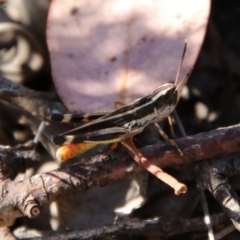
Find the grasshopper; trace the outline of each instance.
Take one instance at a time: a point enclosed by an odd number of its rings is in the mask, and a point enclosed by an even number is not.
[[[190,73],[178,84],[178,80],[182,65],[186,50],[187,44],[185,41],[184,48],[174,84],[168,83],[161,85],[150,94],[131,103],[123,106],[113,111],[109,112],[90,113],[85,115],[79,114],[67,114],[63,115],[55,113],[52,114],[51,119],[63,122],[76,121],[93,121],[81,126],[53,137],[52,140],[55,144],[60,146],[56,154],[57,159],[64,161],[84,152],[99,144],[107,144],[120,142],[137,163],[174,189],[176,195],[186,192],[187,188],[185,185],[179,182],[174,178],[166,173],[161,169],[147,160],[134,145],[133,141],[133,137],[143,131],[146,126],[152,123],[155,125],[164,139],[176,147],[181,155],[182,153],[174,141],[169,139],[158,124],[158,122],[168,117],[175,108],[180,96],[179,89],[186,81]]]

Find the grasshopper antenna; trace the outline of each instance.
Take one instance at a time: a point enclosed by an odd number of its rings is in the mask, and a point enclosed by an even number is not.
[[[182,55],[180,63],[178,69],[174,85],[178,88],[180,86],[177,85],[178,81],[182,66],[186,51],[187,47],[187,39],[185,39],[183,52]]]

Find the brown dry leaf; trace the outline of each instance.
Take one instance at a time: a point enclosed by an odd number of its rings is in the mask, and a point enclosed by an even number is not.
[[[182,53],[185,39],[188,39],[188,47],[180,78],[184,77],[195,62],[204,38],[209,15],[210,1],[206,0],[199,1],[181,0],[161,0],[155,1],[133,0],[129,1],[117,0],[107,0],[103,1],[97,0],[84,1],[66,0],[54,0],[50,7],[47,33],[52,65],[52,72],[57,90],[67,108],[71,111],[87,111],[113,109],[114,101],[119,100],[126,103],[149,94],[158,86],[169,81],[174,81]]]

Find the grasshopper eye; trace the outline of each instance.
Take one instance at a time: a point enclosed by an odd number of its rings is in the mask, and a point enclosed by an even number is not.
[[[177,101],[177,90],[176,92],[174,88],[170,90],[166,92],[167,93],[163,95],[162,98],[162,103],[165,105],[175,105]]]

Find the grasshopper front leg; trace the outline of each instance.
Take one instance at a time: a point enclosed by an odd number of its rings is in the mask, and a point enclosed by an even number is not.
[[[126,148],[128,152],[137,163],[155,176],[162,181],[174,189],[175,194],[178,195],[184,193],[186,193],[187,189],[186,185],[178,181],[173,177],[165,172],[160,168],[157,166],[153,164],[145,157],[142,154],[135,146],[132,140],[133,138],[133,134],[129,134],[129,136],[125,135],[125,138],[121,141],[122,145]]]
[[[177,149],[181,156],[183,156],[183,152],[179,149],[178,145],[173,141],[175,140],[169,139],[169,137],[167,135],[158,124],[157,122],[154,122],[155,127],[157,128],[160,134],[164,139],[165,141],[170,143],[172,145]]]

